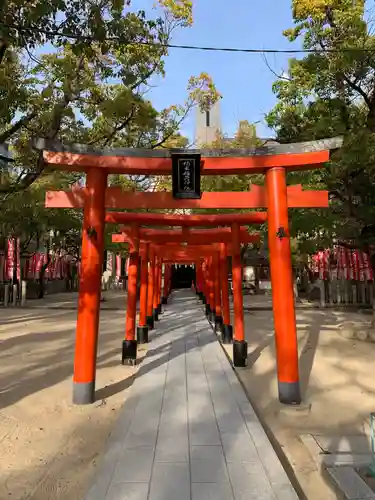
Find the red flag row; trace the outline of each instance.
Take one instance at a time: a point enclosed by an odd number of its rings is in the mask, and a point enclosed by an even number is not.
[[[340,279],[360,281],[373,281],[374,276],[370,261],[368,254],[357,249],[351,249],[341,246],[336,246],[332,249],[328,249],[318,252],[311,258],[310,265],[311,270],[323,280],[332,279]]]

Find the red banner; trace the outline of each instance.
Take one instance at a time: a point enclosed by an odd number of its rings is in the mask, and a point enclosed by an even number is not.
[[[329,278],[333,279],[337,277],[341,279],[360,281],[373,281],[373,271],[370,264],[369,258],[367,254],[356,249],[354,250],[340,246],[334,248],[332,251],[328,249],[323,251],[320,251],[312,257],[310,266],[313,272],[319,275],[319,278],[325,280]]]
[[[21,264],[20,249],[21,247],[20,242],[20,238],[17,238],[16,245],[16,267],[17,279],[19,283],[21,280]]]
[[[119,278],[120,278],[121,274],[121,255],[116,255],[116,277]]]
[[[6,279],[12,281],[14,277],[15,261],[15,242],[14,238],[9,238],[7,244],[7,252]]]

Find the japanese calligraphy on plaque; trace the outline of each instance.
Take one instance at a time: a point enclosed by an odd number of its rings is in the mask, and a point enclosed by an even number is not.
[[[172,176],[173,196],[178,199],[198,199],[201,197],[200,188],[200,169],[201,159],[199,154],[178,153],[172,154]]]

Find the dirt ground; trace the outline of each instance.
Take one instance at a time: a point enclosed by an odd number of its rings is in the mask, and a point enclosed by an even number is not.
[[[74,304],[75,296],[68,298],[47,297],[43,308],[36,302],[23,309],[0,310],[0,499],[27,500],[81,500],[126,395],[136,369],[120,365],[120,349],[125,321],[123,292],[108,295],[101,314],[101,331],[98,354],[97,393],[98,401],[94,406],[76,407],[71,404],[71,383],[76,313]],[[324,435],[334,447],[345,439],[350,445],[352,437],[366,432],[369,413],[375,410],[375,391],[373,387],[373,361],[375,354],[375,344],[345,339],[338,334],[337,325],[343,321],[363,317],[357,314],[305,308],[297,311],[301,380],[304,398],[312,406],[310,411],[281,411],[277,399],[277,390],[272,318],[272,310],[255,310],[246,312],[246,329],[249,346],[249,366],[238,373],[249,394],[251,401],[273,434],[293,468],[304,495],[309,500],[330,500],[336,498],[313,457],[300,439],[303,434]],[[245,297],[245,305],[257,308],[271,305],[270,299],[263,297]]]
[[[135,368],[121,366],[120,362],[121,344],[125,321],[124,311],[102,311],[101,318],[97,377],[98,401],[93,405],[79,407],[71,405],[72,381],[71,383],[76,314],[73,301],[62,301],[60,309],[53,307],[59,304],[58,298],[50,298],[49,308],[36,308],[36,302],[24,309],[1,309],[0,314],[0,499],[71,500],[81,500],[120,408],[126,397],[126,390],[131,384]],[[104,307],[110,307],[113,301],[108,301]]]
[[[313,457],[301,440],[301,436],[308,434],[324,438],[326,448],[333,453],[342,446],[355,453],[356,438],[369,434],[369,413],[375,411],[375,393],[373,371],[375,352],[375,343],[343,338],[339,333],[337,326],[344,321],[369,320],[359,313],[305,308],[297,311],[297,323],[300,353],[300,375],[304,401],[312,406],[310,410],[299,411],[293,410],[283,411],[278,403],[272,310],[252,310],[245,314],[246,334],[249,345],[249,364],[247,368],[238,370],[238,374],[259,414],[273,434],[292,467],[305,497],[310,500],[329,500],[337,498]],[[271,300],[265,297],[244,298],[249,306],[258,307],[271,306]]]

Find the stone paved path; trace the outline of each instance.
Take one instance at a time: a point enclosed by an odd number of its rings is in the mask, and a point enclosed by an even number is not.
[[[204,317],[202,307],[190,291],[175,291],[158,324],[147,355],[139,371],[115,428],[108,441],[107,449],[85,500],[298,500],[297,496],[285,472],[212,330]]]

